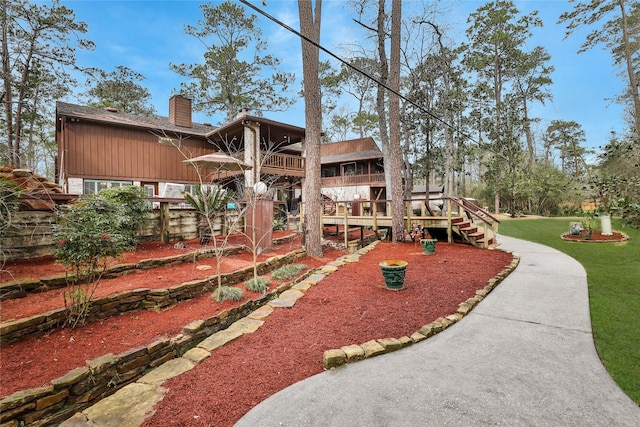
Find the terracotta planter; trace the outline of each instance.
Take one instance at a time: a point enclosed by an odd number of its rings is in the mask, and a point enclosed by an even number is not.
[[[407,261],[401,260],[386,260],[379,264],[384,278],[387,289],[394,290],[398,290],[403,288],[406,269],[408,264]]]
[[[437,239],[421,239],[420,241],[423,251],[424,254],[434,254],[436,250],[436,247]]]

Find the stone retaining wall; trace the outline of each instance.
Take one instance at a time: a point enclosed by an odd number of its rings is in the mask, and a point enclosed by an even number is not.
[[[54,212],[48,211],[21,211],[16,213],[13,222],[14,226],[7,230],[6,235],[0,237],[0,253],[3,257],[3,261],[11,261],[35,258],[45,256],[50,256],[54,254],[55,246],[53,239],[53,226],[56,221]],[[180,239],[189,240],[198,237],[198,215],[193,209],[170,209],[169,214],[169,236],[172,241]],[[151,210],[138,235],[140,242],[160,240],[160,214],[158,210]]]
[[[161,310],[182,301],[198,297],[212,290],[217,283],[217,274],[204,279],[186,282],[170,288],[162,289],[154,289],[144,288],[127,291],[101,298],[97,298],[92,301],[88,321],[93,321],[140,309],[153,310]],[[55,328],[62,326],[67,318],[67,309],[61,308],[25,318],[7,321],[0,323],[0,346],[5,345],[36,336],[43,335]],[[280,257],[276,256],[258,264],[258,274],[262,274],[298,259],[304,255],[305,251],[301,249]],[[222,285],[229,285],[239,283],[249,279],[253,276],[253,266],[249,266],[244,269],[221,275]],[[190,260],[194,260],[192,254]]]
[[[214,257],[220,249],[208,248],[177,255],[167,257],[141,260],[137,263],[120,264],[107,268],[102,277],[106,279],[120,276],[142,270],[168,266],[184,263],[194,262],[200,260]],[[33,292],[37,293],[67,286],[67,279],[63,273],[58,275],[42,278],[26,278],[9,281],[0,284],[0,301],[15,298],[25,297],[29,293]],[[230,246],[222,249],[222,256],[228,256],[241,252],[245,248],[241,246]],[[68,279],[72,281],[76,277],[72,275]],[[77,283],[83,283],[80,279]]]
[[[310,271],[291,283],[283,284],[263,297],[248,302],[207,319],[195,321],[184,327],[182,333],[172,338],[162,339],[143,347],[130,350],[118,355],[107,354],[86,362],[86,366],[74,369],[63,376],[53,380],[46,386],[17,392],[0,400],[0,427],[7,427],[56,425],[80,411],[94,404],[141,377],[148,371],[171,359],[181,356],[209,335],[226,328],[236,321],[246,316],[295,284],[305,279],[314,272]],[[204,288],[203,284],[196,286],[195,281],[162,291],[154,290],[154,309],[173,304],[181,298],[194,292],[194,288]],[[128,296],[113,296],[114,309],[121,307],[142,307],[152,292],[148,290],[137,290],[120,294]],[[297,250],[286,255],[273,257],[259,264],[259,275],[293,262],[305,255],[304,250]],[[253,276],[253,266],[236,272],[223,275],[223,283],[236,284]]]

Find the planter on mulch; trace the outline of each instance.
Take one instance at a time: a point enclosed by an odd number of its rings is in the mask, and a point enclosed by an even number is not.
[[[403,288],[406,269],[409,262],[402,260],[386,260],[379,264],[384,278],[387,289],[394,290],[399,290]]]
[[[424,254],[434,254],[436,250],[436,247],[437,239],[421,239],[420,241],[422,248]]]

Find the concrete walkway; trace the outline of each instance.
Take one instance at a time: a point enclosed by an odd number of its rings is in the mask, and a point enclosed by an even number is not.
[[[506,237],[500,237],[501,248],[521,255],[519,267],[467,316],[440,334],[401,350],[325,372],[293,385],[261,403],[238,422],[235,427],[300,426],[458,426],[483,425],[568,426],[640,426],[640,407],[622,392],[606,372],[597,355],[592,338],[585,270],[575,260],[551,248]]]

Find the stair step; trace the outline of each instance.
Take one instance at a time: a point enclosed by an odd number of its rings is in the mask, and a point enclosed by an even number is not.
[[[473,233],[477,231],[478,229],[478,228],[474,226],[471,226],[467,227],[462,227],[461,226],[460,231],[468,233]]]

